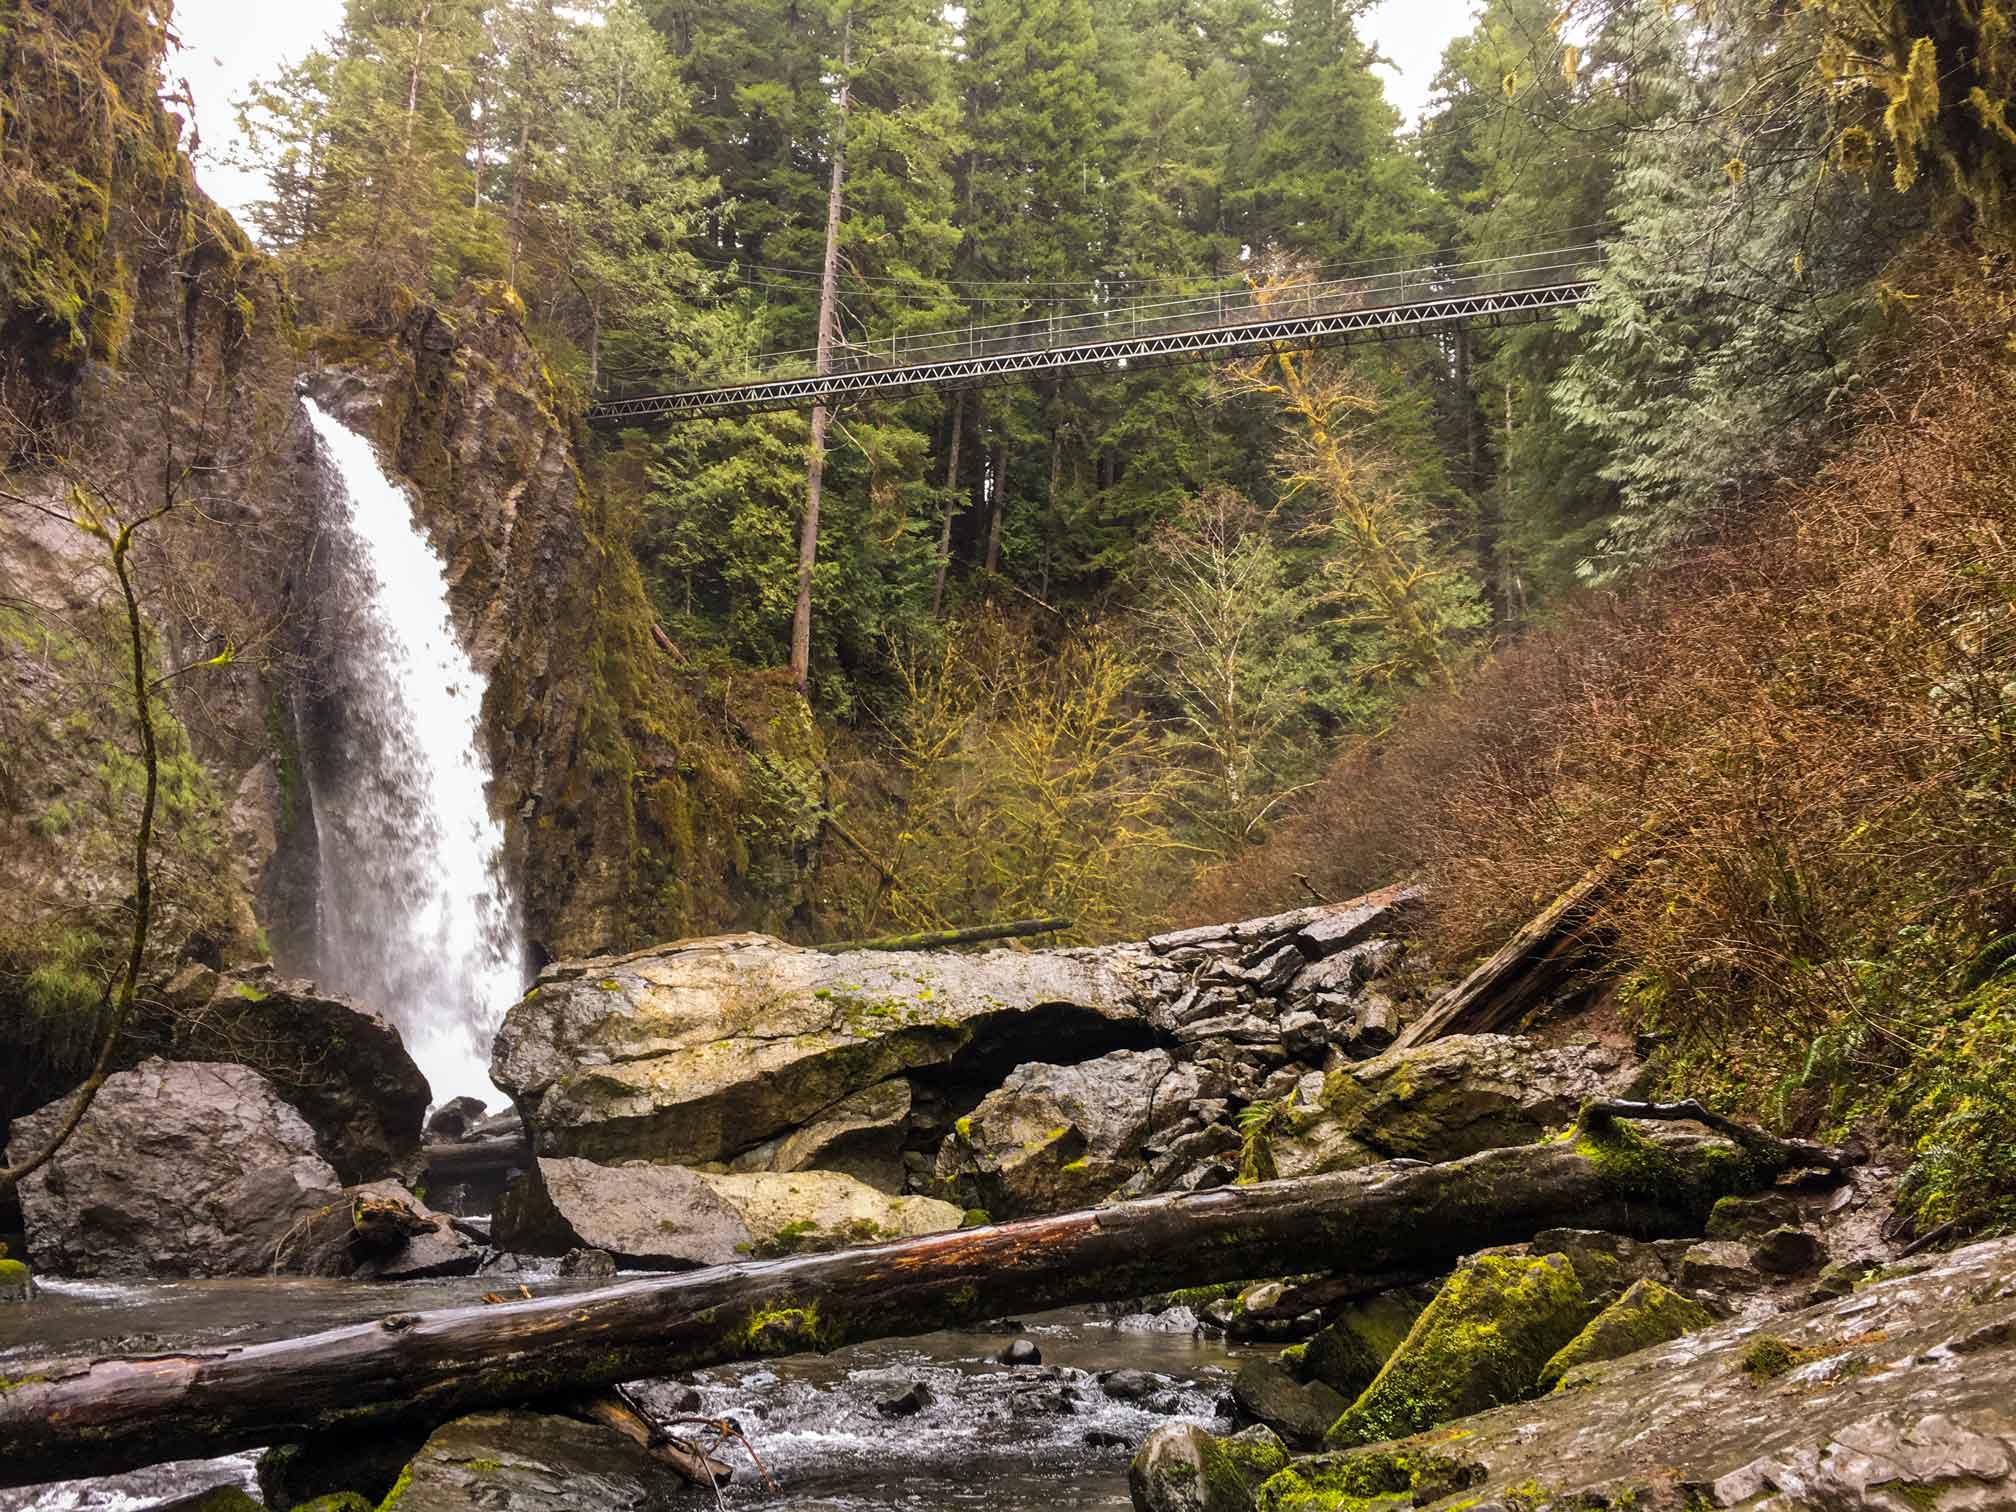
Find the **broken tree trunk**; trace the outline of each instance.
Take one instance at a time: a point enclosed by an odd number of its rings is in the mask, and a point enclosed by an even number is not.
[[[1600,1228],[1649,1238],[1696,1232],[1715,1198],[1755,1189],[1787,1169],[1836,1164],[1829,1154],[1786,1142],[1679,1135],[1650,1140],[1606,1115],[1572,1141],[1494,1150],[1440,1165],[1397,1162],[1331,1175],[1167,1197],[824,1254],[635,1280],[601,1289],[502,1305],[410,1313],[277,1342],[142,1356],[10,1362],[0,1390],[0,1485],[22,1485],[294,1440],[331,1429],[436,1423],[481,1407],[587,1394],[626,1380],[669,1375],[739,1359],[836,1348],[863,1340],[969,1325],[1017,1311],[1136,1297],[1183,1286],[1318,1270],[1388,1271],[1443,1268],[1463,1254],[1558,1226]]]
[[[1630,873],[1649,825],[1615,849],[1512,936],[1507,943],[1403,1030],[1390,1049],[1405,1050],[1447,1035],[1493,1032],[1544,1001],[1586,968],[1595,934],[1591,918],[1604,897]]]

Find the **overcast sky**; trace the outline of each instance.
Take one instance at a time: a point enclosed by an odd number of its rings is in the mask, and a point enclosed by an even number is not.
[[[281,63],[296,60],[338,24],[343,0],[177,0],[174,19],[185,49],[169,62],[169,79],[187,77],[195,94],[203,146],[198,162],[199,177],[211,194],[235,212],[260,195],[262,185],[255,173],[229,167],[221,158],[236,137],[232,103],[254,80],[271,75]],[[1367,20],[1366,31],[1395,66],[1384,70],[1389,97],[1411,123],[1425,103],[1444,46],[1468,27],[1474,0],[1381,0]]]

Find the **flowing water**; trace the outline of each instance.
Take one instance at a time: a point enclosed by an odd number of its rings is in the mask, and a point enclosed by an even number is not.
[[[1005,1367],[994,1360],[1011,1333],[944,1333],[864,1344],[834,1354],[740,1364],[695,1375],[702,1416],[735,1418],[753,1442],[779,1489],[762,1487],[732,1446],[721,1453],[741,1471],[727,1503],[746,1512],[922,1512],[969,1507],[998,1512],[1120,1512],[1130,1506],[1125,1470],[1134,1447],[1158,1424],[1186,1420],[1228,1431],[1217,1411],[1238,1360],[1224,1345],[1182,1333],[1153,1333],[1074,1310],[1029,1317],[1014,1332],[1038,1342],[1046,1359],[1040,1367]],[[31,1307],[0,1311],[0,1375],[13,1357],[49,1350],[160,1349],[199,1343],[248,1343],[415,1309],[467,1304],[499,1282],[491,1277],[401,1284],[291,1279],[117,1283],[55,1282]],[[252,1486],[257,1456],[241,1455],[23,1491],[0,1491],[0,1512],[138,1512],[216,1484]],[[637,1388],[646,1407],[667,1418],[697,1411],[679,1400],[683,1385],[657,1383]],[[886,1417],[878,1406],[922,1383],[931,1401],[912,1416]],[[1137,1372],[1121,1399],[1100,1379],[1116,1370]],[[585,1289],[594,1283],[534,1279],[538,1292]],[[695,1491],[695,1512],[713,1504]]]
[[[393,1019],[438,1102],[463,1093],[498,1100],[488,1076],[489,1044],[503,1012],[525,988],[525,952],[504,861],[504,833],[486,806],[490,773],[480,734],[484,684],[454,630],[443,563],[419,528],[408,492],[384,473],[369,443],[305,398],[332,523],[332,611],[342,646],[333,668],[335,727],[308,762],[309,793],[320,846],[316,965],[323,987],[359,998]]]

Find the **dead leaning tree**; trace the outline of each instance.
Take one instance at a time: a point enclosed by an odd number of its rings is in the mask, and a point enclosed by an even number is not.
[[[1695,1233],[1715,1199],[1757,1189],[1791,1170],[1839,1167],[1840,1155],[1739,1130],[1734,1138],[1677,1134],[1650,1140],[1618,1120],[1699,1118],[1697,1105],[1602,1104],[1587,1110],[1575,1139],[1485,1152],[1443,1165],[1398,1161],[1338,1174],[1160,1198],[839,1252],[640,1279],[587,1293],[394,1317],[270,1343],[168,1354],[10,1363],[0,1387],[0,1485],[24,1485],[308,1438],[324,1431],[435,1424],[482,1407],[538,1401],[564,1403],[623,1381],[675,1374],[746,1358],[835,1349],[862,1340],[972,1325],[1010,1312],[1135,1297],[1184,1286],[1311,1270],[1376,1272],[1440,1268],[1481,1247],[1523,1240],[1547,1226],[1597,1227],[1647,1238]]]

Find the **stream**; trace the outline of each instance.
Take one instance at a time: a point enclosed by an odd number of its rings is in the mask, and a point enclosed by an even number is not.
[[[766,1490],[732,1446],[722,1452],[739,1471],[730,1506],[788,1508],[792,1512],[910,1512],[984,1506],[995,1512],[1117,1512],[1130,1506],[1125,1473],[1133,1448],[1159,1423],[1183,1420],[1229,1429],[1218,1413],[1239,1360],[1235,1347],[1186,1332],[1150,1331],[1146,1316],[1124,1319],[1073,1309],[1015,1319],[1018,1327],[870,1342],[834,1354],[736,1364],[691,1376],[704,1415],[733,1417],[752,1440],[780,1489]],[[474,1304],[481,1294],[520,1279],[493,1276],[407,1283],[275,1278],[171,1282],[47,1281],[33,1304],[0,1311],[0,1372],[30,1354],[155,1350],[267,1339],[376,1318],[390,1312]],[[140,1512],[219,1484],[239,1484],[256,1495],[255,1453],[0,1493],[0,1512]],[[694,1413],[683,1383],[651,1383],[637,1390],[640,1402],[666,1417]],[[1004,1367],[995,1358],[1014,1336],[1035,1340],[1044,1355],[1041,1366]],[[922,1384],[930,1400],[911,1416],[889,1417],[878,1407]],[[539,1295],[592,1289],[596,1282],[530,1278]],[[697,1490],[691,1497],[696,1512],[712,1500]]]

